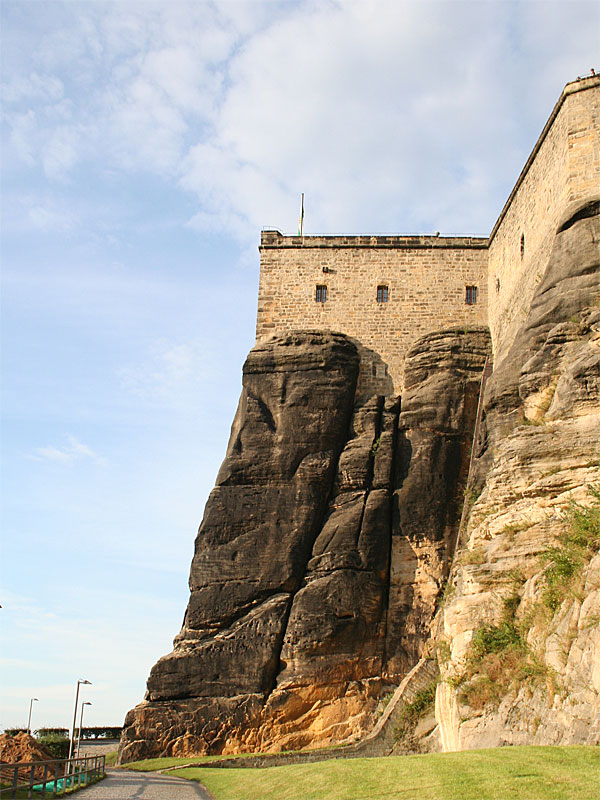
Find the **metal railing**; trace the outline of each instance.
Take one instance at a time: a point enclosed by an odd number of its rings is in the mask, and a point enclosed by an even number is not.
[[[22,762],[14,764],[0,763],[0,797],[10,798],[25,797],[30,798],[37,797],[46,798],[62,796],[75,789],[82,787],[102,778],[105,774],[105,755],[92,756],[48,761]]]

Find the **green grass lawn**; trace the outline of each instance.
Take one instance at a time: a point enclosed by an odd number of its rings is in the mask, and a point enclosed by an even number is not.
[[[261,769],[227,768],[222,769],[197,767],[178,770],[173,774],[203,783],[217,800],[530,800],[597,800],[600,796],[600,747],[571,746],[567,747],[530,747],[511,747],[454,753],[405,756],[371,759],[333,759],[317,763],[297,764]],[[154,769],[181,763],[183,759],[156,759]]]

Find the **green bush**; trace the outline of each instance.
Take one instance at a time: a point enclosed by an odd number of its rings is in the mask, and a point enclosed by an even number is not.
[[[50,733],[38,738],[39,743],[56,759],[63,759],[68,758],[69,752],[69,738],[55,733]]]
[[[100,726],[88,727],[84,726],[82,730],[84,739],[119,739],[122,732],[122,726]]]
[[[66,728],[60,728],[41,728],[35,731],[35,735],[37,739],[50,735],[58,735],[64,737],[69,737],[69,730]]]
[[[522,576],[515,576],[515,591],[503,600],[503,619],[498,625],[484,624],[475,631],[469,647],[465,671],[451,680],[451,685],[459,691],[459,701],[476,709],[481,709],[487,705],[498,705],[510,689],[518,686],[524,682],[539,684],[540,680],[548,674],[548,668],[531,651],[527,645],[522,632],[515,623],[515,616],[520,600],[516,587]]]
[[[542,596],[543,602],[552,612],[556,612],[573,587],[574,582],[583,568],[600,548],[600,487],[590,487],[589,494],[594,500],[590,506],[584,506],[573,502],[566,513],[567,528],[559,537],[558,545],[547,549],[541,556],[548,565],[544,572],[545,585]]]
[[[590,506],[583,506],[573,503],[568,512],[570,527],[566,534],[568,542],[588,552],[597,551],[600,547],[600,487],[589,488],[589,494],[594,500]]]
[[[459,691],[459,700],[478,710],[487,705],[497,705],[507,693],[525,683],[538,686],[554,682],[554,672],[526,644],[527,621],[517,625],[516,613],[520,603],[519,588],[525,577],[515,572],[513,576],[514,592],[503,601],[503,617],[498,625],[484,624],[474,632],[463,672],[450,678],[449,683]],[[546,565],[542,590],[542,604],[554,613],[569,594],[575,591],[577,581],[585,566],[600,548],[600,485],[589,489],[592,502],[588,507],[573,502],[565,513],[565,528],[556,545],[546,550],[542,555]]]
[[[470,660],[474,662],[481,661],[484,656],[493,653],[497,653],[513,646],[519,647],[523,646],[520,634],[513,622],[506,620],[497,626],[486,624],[482,626],[474,633],[470,649]]]

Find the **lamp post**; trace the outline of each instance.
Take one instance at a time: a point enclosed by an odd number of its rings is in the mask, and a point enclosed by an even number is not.
[[[34,701],[38,701],[38,698],[31,698],[30,703],[28,722],[27,730],[27,734],[30,735],[31,730],[31,726],[32,706]]]
[[[80,724],[78,734],[77,747],[76,754],[76,758],[79,758],[80,745],[82,736],[82,726],[83,720],[84,706],[88,705],[92,705],[92,702],[86,701],[82,703],[81,707]]]
[[[87,680],[78,680],[77,683],[76,695],[72,729],[69,748],[69,753],[68,757],[71,758],[73,754],[76,719],[78,705],[78,701],[80,685],[84,684],[91,685],[91,682]]]

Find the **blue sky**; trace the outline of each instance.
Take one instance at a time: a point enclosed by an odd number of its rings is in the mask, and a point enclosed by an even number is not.
[[[33,726],[70,724],[76,679],[88,678],[86,720],[90,724],[121,724],[126,711],[142,699],[150,666],[167,651],[182,622],[195,532],[225,449],[241,385],[241,367],[254,338],[260,229],[264,226],[295,232],[301,191],[306,193],[305,232],[488,233],[564,84],[598,65],[600,13],[597,2],[301,2],[127,2],[4,0],[1,7],[3,122],[2,233],[2,594],[0,727],[26,724],[30,697],[37,697]]]

